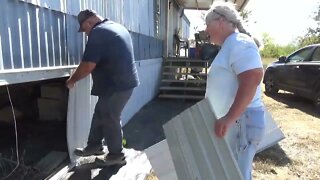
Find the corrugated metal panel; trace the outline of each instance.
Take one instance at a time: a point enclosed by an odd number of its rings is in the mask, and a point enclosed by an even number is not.
[[[66,12],[66,0],[19,0],[21,1],[29,3],[36,5],[40,7],[43,7],[57,11],[64,12]]]
[[[84,33],[78,33],[78,31],[79,27],[77,18],[75,16],[67,15],[66,16],[66,22],[67,20],[66,27],[66,34],[67,34],[66,38],[68,50],[67,54],[68,58],[67,57],[68,63],[66,64],[75,65],[79,64],[79,63],[82,58],[82,56],[86,41],[86,38]]]
[[[216,120],[215,116],[210,107],[208,100],[204,99],[182,113],[164,125],[164,130],[176,170],[179,179],[188,180],[188,179],[193,180],[195,179],[200,180],[222,180],[227,179],[229,180],[242,179],[241,173],[232,154],[231,150],[225,138],[219,138],[213,135],[212,129],[213,121]]]
[[[66,65],[66,49],[65,16],[61,13],[47,9],[38,7],[30,4],[16,1],[3,0],[0,9],[6,16],[0,19],[0,30],[2,54],[0,58],[2,62],[2,69],[16,69],[40,67],[54,67],[64,65]]]
[[[144,150],[145,154],[146,153],[149,160],[156,175],[159,180],[178,180],[178,178],[176,172],[169,149],[168,143],[167,143],[166,139]]]
[[[266,109],[265,115],[266,129],[264,138],[262,140],[257,148],[257,152],[260,152],[274,145],[286,137],[284,135],[283,133],[279,127],[278,127],[273,119],[271,114]]]
[[[168,147],[167,141],[166,139],[152,146],[145,150],[146,153],[158,178],[161,180],[173,179],[177,179],[176,176],[176,171],[173,165],[173,161]],[[273,119],[271,115],[267,110],[265,115],[266,123],[266,129],[264,137],[261,142],[257,149],[257,152],[260,152],[274,145],[284,138],[284,135],[280,129],[276,124]]]
[[[111,4],[105,0],[66,0],[67,7],[66,10],[68,14],[72,15],[77,16],[80,11],[86,9],[90,9],[94,10],[102,16],[106,17],[107,15],[107,7],[109,7],[113,4],[109,5]]]
[[[86,145],[91,123],[91,119],[93,114],[95,105],[98,99],[96,96],[91,96],[90,93],[91,93],[90,89],[92,84],[92,80],[90,76],[89,76],[84,79],[78,82],[75,87],[69,90],[68,108],[67,119],[67,136],[69,155],[72,162],[76,162],[75,161],[77,157],[73,153],[76,148],[81,147],[85,147]]]
[[[34,68],[51,68],[52,71],[55,67],[66,68],[76,65],[80,62],[86,41],[85,33],[76,33],[79,27],[76,15],[82,10],[87,8],[96,10],[101,15],[105,17],[109,17],[116,22],[123,23],[131,30],[131,34],[136,33],[137,37],[133,37],[136,59],[141,60],[162,57],[162,51],[163,41],[158,39],[154,38],[154,12],[153,1],[143,0],[132,1],[128,0],[63,0],[52,1],[44,0],[21,0],[17,1],[9,0],[2,0],[0,9],[5,15],[0,21],[0,80],[6,82],[10,82],[5,79],[13,77],[5,72],[16,70],[29,70],[29,79],[33,79],[40,73],[32,74]],[[15,81],[20,83],[20,80]]]
[[[148,15],[149,19],[148,18],[149,26],[149,34],[147,35],[151,36],[155,36],[154,30],[155,28],[155,6],[154,2],[155,4],[154,0],[150,1],[148,1],[148,8],[147,6],[148,11]]]

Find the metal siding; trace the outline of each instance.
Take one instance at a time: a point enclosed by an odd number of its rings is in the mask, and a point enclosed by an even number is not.
[[[67,50],[68,62],[66,62],[67,64],[74,65],[79,64],[80,60],[82,59],[82,55],[85,44],[85,37],[84,33],[77,33],[77,31],[79,27],[78,22],[76,17],[69,15],[67,15],[66,18],[66,22],[67,28],[66,26],[67,40]]]
[[[176,170],[179,179],[189,180],[193,179],[202,180],[214,179],[221,180],[225,179],[227,180],[242,179],[241,173],[232,154],[231,150],[225,138],[219,138],[213,135],[212,130],[212,123],[216,120],[215,116],[210,107],[209,100],[205,99],[190,108],[186,110],[164,125],[164,130]]]
[[[60,66],[66,58],[65,50],[66,44],[64,40],[65,38],[65,17],[62,13],[43,8],[26,3],[14,1],[5,0],[0,8],[6,15],[5,19],[1,19],[1,25],[0,30],[2,54],[1,59],[2,59],[3,69],[21,69],[25,68],[48,67]]]
[[[149,1],[148,2],[148,14],[149,20],[148,18],[149,26],[149,34],[147,35],[151,36],[155,36],[155,31],[154,33],[155,25],[155,1],[153,0]]]
[[[138,60],[140,59],[139,52],[139,38],[138,33],[133,32],[129,33],[131,34],[133,45],[135,59]]]
[[[81,9],[85,9],[83,7],[83,0],[67,0],[67,8],[66,13],[72,15],[76,16],[79,12]]]
[[[139,31],[141,34],[148,35],[149,31],[148,15],[148,11],[146,6],[148,2],[145,0],[139,0]]]
[[[137,0],[135,1],[131,1],[130,6],[131,4],[132,12],[132,16],[129,18],[131,19],[133,24],[132,25],[132,31],[139,33],[140,32],[139,27],[140,26],[139,21],[140,23],[139,14],[139,1],[141,0]]]
[[[141,60],[160,57],[162,56],[162,51],[163,41],[154,38],[154,1],[142,0],[79,0],[54,1],[42,0],[23,0],[17,1],[7,0],[3,0],[0,9],[5,15],[0,21],[0,70],[30,69],[35,68],[56,67],[76,65],[80,62],[86,41],[84,33],[76,33],[79,27],[76,16],[80,10],[88,8],[94,9],[101,15],[123,24],[130,30],[132,37],[136,59]],[[162,19],[165,12],[161,12]],[[162,2],[162,6],[166,4]]]
[[[66,12],[66,0],[20,0],[20,1],[29,3],[37,6],[46,8],[61,12]]]
[[[123,24],[127,29],[132,31],[133,30],[132,27],[132,8],[130,8],[132,3],[132,0],[123,0]]]

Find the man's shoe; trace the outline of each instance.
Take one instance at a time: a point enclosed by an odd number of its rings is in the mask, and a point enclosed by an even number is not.
[[[95,163],[100,166],[106,166],[121,165],[125,165],[126,163],[125,157],[124,154],[120,153],[122,154],[110,154],[110,153],[102,159],[101,158],[97,158],[95,159]]]
[[[77,148],[74,152],[75,155],[83,157],[94,155],[102,155],[106,153],[103,151],[103,147],[96,147],[88,146],[84,148]]]

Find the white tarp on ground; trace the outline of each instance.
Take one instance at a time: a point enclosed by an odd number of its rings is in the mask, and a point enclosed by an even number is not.
[[[160,180],[165,180],[170,179],[174,180],[178,179],[177,176],[176,170],[173,163],[172,157],[169,151],[169,146],[168,148],[167,140],[163,140],[155,145],[150,147],[147,149],[145,151],[147,155],[156,174]],[[262,151],[267,148],[275,144],[284,138],[284,135],[274,121],[271,115],[267,110],[265,115],[266,121],[266,133],[259,147],[258,148],[258,152]],[[175,143],[179,143],[181,141],[177,142],[179,141],[175,142]],[[190,111],[195,112],[192,110],[188,110]],[[211,123],[212,121],[214,119],[211,119]],[[193,114],[193,117],[198,118],[194,116]],[[210,132],[213,133],[213,131]],[[158,156],[155,155],[158,154]],[[190,130],[189,128],[188,131]]]

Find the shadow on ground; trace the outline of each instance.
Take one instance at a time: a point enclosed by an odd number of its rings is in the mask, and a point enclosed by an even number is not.
[[[190,100],[181,100],[159,99],[155,99],[146,105],[137,113],[135,115],[123,128],[124,137],[127,142],[127,148],[132,148],[136,150],[143,150],[159,142],[165,138],[164,132],[162,127],[164,124],[183,111],[196,103],[198,101]]]
[[[291,93],[280,91],[280,92],[274,95],[266,95],[269,97],[273,99],[286,105],[287,105],[287,108],[294,108],[304,112],[312,116],[317,117],[319,118],[320,116],[319,114],[317,114],[316,110],[312,101],[308,99],[296,95]]]
[[[257,154],[256,155],[254,161],[260,161],[265,163],[272,164],[276,166],[286,166],[293,163],[292,162],[292,161],[287,155],[281,147],[277,144]]]
[[[93,163],[87,163],[89,164],[80,165],[82,166],[75,169],[73,169],[74,173],[69,177],[69,180],[91,180],[92,174],[90,173],[92,173],[91,169],[94,169],[99,168]],[[115,175],[123,165],[119,166],[113,166],[102,168],[99,172],[92,180],[106,180],[111,178],[111,176]]]

